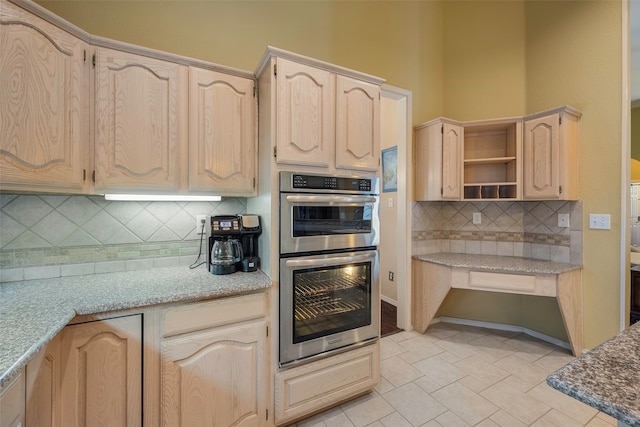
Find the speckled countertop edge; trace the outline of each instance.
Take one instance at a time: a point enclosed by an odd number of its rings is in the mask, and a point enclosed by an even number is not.
[[[581,269],[583,266],[566,263],[511,256],[485,255],[452,253],[435,253],[431,254],[414,255],[413,259],[439,264],[451,267],[480,270],[488,271],[512,273],[551,274],[559,274],[575,270]]]
[[[76,315],[93,314],[174,302],[223,297],[265,290],[271,287],[271,280],[262,272],[240,273],[218,276],[210,274],[204,267],[193,269],[186,267],[169,267],[149,270],[90,275],[6,283],[0,284],[0,392],[20,371],[37,352],[41,349]]]
[[[640,427],[640,370],[638,366],[640,359],[640,323],[632,326],[611,339],[559,369],[547,377],[547,382],[550,386],[631,426]]]

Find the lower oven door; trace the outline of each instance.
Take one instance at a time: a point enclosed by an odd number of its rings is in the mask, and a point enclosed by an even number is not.
[[[313,356],[319,357],[328,352],[377,338],[379,334],[379,317],[380,305],[378,259],[378,251],[374,250],[318,255],[280,259],[280,367]]]

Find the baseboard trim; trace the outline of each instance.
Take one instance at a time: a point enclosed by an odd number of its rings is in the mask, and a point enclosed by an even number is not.
[[[390,298],[386,296],[382,295],[381,296],[381,300],[386,302],[392,305],[397,307],[397,301]]]
[[[541,333],[521,326],[519,326],[482,321],[442,316],[432,320],[431,324],[442,322],[484,328],[516,332],[520,332],[549,343],[566,349],[571,351],[571,345],[567,342]]]

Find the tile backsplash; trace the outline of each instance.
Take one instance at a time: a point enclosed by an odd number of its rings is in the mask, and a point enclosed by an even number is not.
[[[582,203],[562,201],[492,202],[417,202],[413,204],[412,245],[413,254],[448,252],[493,255],[517,256],[578,264],[582,264]],[[558,227],[558,216],[562,212],[570,215],[570,227]],[[481,224],[473,224],[473,213],[481,213]]]
[[[145,263],[151,265],[153,259],[165,257],[197,257],[201,239],[196,230],[196,215],[246,214],[246,198],[226,198],[219,202],[119,202],[107,201],[101,196],[33,195],[0,194],[0,265],[5,276],[9,274],[6,270],[33,266],[56,268],[60,265],[107,262],[101,268],[109,268],[109,263],[128,263],[128,268]]]

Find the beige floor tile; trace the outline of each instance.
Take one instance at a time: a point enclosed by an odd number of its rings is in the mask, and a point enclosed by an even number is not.
[[[355,427],[360,427],[365,426],[393,412],[393,409],[389,403],[379,395],[374,392],[342,405],[341,408]]]
[[[442,424],[439,423],[435,420],[430,420],[430,421],[426,423],[419,427],[443,427]]]
[[[384,427],[411,427],[411,425],[402,415],[397,412],[393,412],[380,420],[380,421]]]
[[[551,409],[551,407],[531,396],[526,394],[502,381],[481,392],[480,395],[510,414],[526,424],[531,424]]]
[[[604,412],[599,412],[595,418],[599,420],[601,420],[610,425],[617,426],[617,420],[607,414],[603,413]]]
[[[487,387],[504,379],[510,375],[510,373],[475,356],[467,358],[453,364],[486,385]]]
[[[462,328],[458,328],[459,325],[448,323],[440,322],[430,326],[426,334],[434,337],[440,339],[444,339],[460,333],[461,329]]]
[[[505,338],[498,336],[484,336],[470,343],[475,346],[479,357],[488,362],[492,363],[514,353],[514,349],[505,342]]]
[[[470,425],[463,420],[454,413],[450,411],[448,411],[443,414],[437,417],[436,420],[440,425],[448,427],[469,427]]]
[[[423,376],[412,383],[416,384],[419,387],[424,391],[428,393],[432,393],[442,388],[443,385],[429,377]]]
[[[379,384],[374,389],[377,393],[381,395],[385,393],[394,389],[395,388],[385,377],[381,377]]]
[[[551,344],[542,341],[524,334],[522,334],[506,341],[520,357],[530,362],[533,362],[555,350],[557,347]]]
[[[443,386],[447,385],[460,379],[467,375],[465,372],[438,356],[435,356],[430,358],[419,361],[413,365],[416,368],[426,376],[432,379],[437,383]]]
[[[530,426],[535,427],[582,427],[584,424],[577,421],[569,417],[554,409],[552,409]]]
[[[421,336],[408,339],[400,342],[399,345],[407,351],[415,354],[421,359],[427,358],[438,354],[444,352],[444,349],[435,343],[439,342],[427,336]]]
[[[423,335],[416,331],[405,331],[401,332],[384,337],[383,340],[387,340],[385,339],[391,340],[396,342],[400,342],[408,339],[420,336],[424,336]]]
[[[550,353],[535,361],[534,364],[539,367],[550,373],[556,370],[565,365],[576,358],[567,350],[555,350]]]
[[[488,384],[481,381],[471,375],[468,375],[463,378],[457,381],[461,384],[473,391],[477,393],[481,392],[493,384]]]
[[[392,405],[395,410],[414,426],[419,426],[435,418],[446,411],[446,407],[430,396],[413,383],[410,383],[383,395],[384,399]]]
[[[439,340],[436,344],[440,347],[453,354],[457,356],[461,359],[471,356],[478,352],[474,346],[464,342],[463,343],[454,341],[446,340]]]
[[[525,392],[545,381],[549,373],[540,367],[523,359],[517,354],[513,354],[495,362],[494,365],[513,375],[513,378],[507,378],[505,381],[519,390]]]
[[[398,387],[420,378],[423,374],[414,366],[405,362],[397,356],[381,361],[381,373],[383,377],[391,383],[394,387]]]
[[[597,410],[552,388],[545,383],[541,383],[528,392],[528,394],[543,402],[579,423],[579,425],[584,425],[590,421],[598,412]]]
[[[469,424],[474,425],[489,417],[500,409],[495,405],[471,390],[458,383],[454,383],[431,394],[431,396],[435,398],[457,416]],[[438,418],[437,422],[442,422]]]
[[[383,339],[380,342],[380,347],[381,359],[384,360],[394,356],[396,356],[406,351],[403,347],[402,347],[396,342],[391,340]]]
[[[416,363],[418,361],[423,359],[424,358],[415,353],[409,351],[405,351],[405,352],[398,355],[399,358],[406,362],[410,364]]]
[[[500,427],[500,426],[490,419],[487,419],[475,425],[477,426],[475,427]]]
[[[505,410],[501,410],[491,416],[490,419],[500,427],[526,427],[526,425],[522,422],[509,413],[504,411]]]

